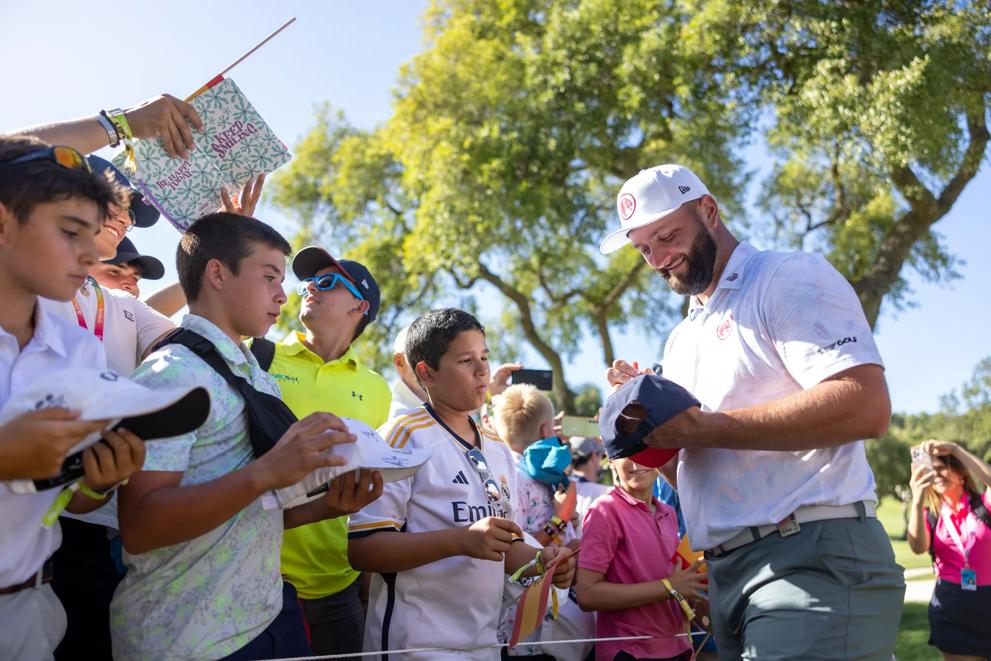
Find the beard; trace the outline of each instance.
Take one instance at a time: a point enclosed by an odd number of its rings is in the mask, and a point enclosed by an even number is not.
[[[688,271],[684,278],[673,275],[669,269],[658,269],[657,271],[677,294],[691,296],[703,293],[711,284],[714,272],[717,249],[716,244],[707,228],[696,215],[696,234],[685,260]]]

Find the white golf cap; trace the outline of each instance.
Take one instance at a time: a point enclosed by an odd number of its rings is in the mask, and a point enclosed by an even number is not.
[[[289,509],[319,497],[327,490],[327,484],[335,478],[353,470],[364,468],[379,471],[385,482],[397,481],[413,475],[432,456],[432,448],[413,449],[409,448],[394,448],[387,444],[377,432],[364,422],[351,418],[342,418],[349,431],[356,436],[356,442],[332,446],[328,452],[346,459],[346,465],[318,469],[309,474],[304,480],[294,485],[268,492],[262,496],[263,509]]]
[[[684,204],[710,194],[704,183],[688,168],[675,164],[665,164],[643,170],[625,182],[617,198],[617,210],[621,227],[605,237],[600,246],[600,253],[609,254],[629,243],[628,235],[630,231],[650,224],[674,212]]]
[[[124,427],[145,441],[181,435],[197,429],[205,421],[210,409],[210,399],[207,390],[202,387],[151,389],[136,383],[110,370],[75,368],[55,371],[38,379],[25,388],[17,391],[0,412],[0,424],[30,411],[61,407],[79,411],[81,420],[109,420],[109,428]],[[100,440],[101,432],[94,432],[83,439],[71,449],[60,473],[45,480],[20,480],[9,484],[16,493],[32,493],[71,482],[83,474],[81,451]]]

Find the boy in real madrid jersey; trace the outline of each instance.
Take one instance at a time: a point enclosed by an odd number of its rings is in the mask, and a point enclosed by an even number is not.
[[[507,445],[478,427],[468,415],[483,404],[490,373],[483,326],[471,315],[456,308],[430,311],[413,322],[407,334],[406,357],[429,396],[428,403],[387,423],[379,432],[395,447],[434,447],[431,459],[411,478],[386,484],[382,496],[349,519],[349,561],[354,568],[373,573],[364,638],[364,651],[393,651],[414,648],[442,648],[446,650],[404,655],[404,658],[499,659],[496,631],[505,576],[540,557],[523,575],[529,577],[561,555],[554,577],[555,586],[570,587],[575,563],[567,549],[551,546],[539,549],[526,545],[512,516],[516,491],[515,463]]]

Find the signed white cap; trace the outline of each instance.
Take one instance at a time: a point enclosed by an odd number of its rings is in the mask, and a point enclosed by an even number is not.
[[[621,227],[608,235],[600,245],[600,253],[609,254],[629,243],[628,235],[631,230],[648,225],[674,212],[685,203],[710,194],[704,183],[688,168],[675,164],[665,164],[642,170],[626,182],[621,189],[617,198],[617,210]]]

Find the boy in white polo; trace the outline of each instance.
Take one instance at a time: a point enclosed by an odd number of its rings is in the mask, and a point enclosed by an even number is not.
[[[127,292],[102,286],[92,277],[88,277],[71,301],[44,301],[51,311],[90,333],[103,344],[107,358],[107,365],[119,374],[130,376],[142,359],[158,341],[175,328],[173,322]],[[131,189],[129,181],[109,161],[90,155],[87,159],[95,171],[112,178],[128,195],[133,209],[112,205],[96,243],[100,259],[111,259],[116,255],[118,246],[133,227],[149,227],[157,221],[159,213],[143,202],[140,193]]]
[[[881,360],[859,302],[848,282],[823,258],[811,254],[762,252],[736,240],[722,223],[717,204],[699,178],[682,166],[662,165],[642,172],[625,183],[617,202],[622,226],[602,243],[604,253],[631,242],[677,293],[692,296],[688,316],[672,333],[665,347],[664,376],[689,390],[702,404],[702,410],[691,409],[656,428],[645,440],[651,447],[681,447],[676,480],[692,546],[707,550],[713,618],[720,655],[726,658],[795,659],[814,654],[823,658],[891,659],[905,586],[885,532],[876,519],[874,482],[861,439],[883,435],[891,413]],[[638,373],[627,362],[618,360],[606,376],[614,384],[622,383]]]
[[[446,648],[442,651],[403,654],[403,658],[492,660],[500,658],[496,632],[505,577],[539,555],[545,564],[560,554],[563,558],[553,578],[560,587],[570,586],[575,568],[569,550],[550,546],[538,550],[523,543],[519,526],[511,519],[516,498],[516,468],[509,447],[477,426],[468,415],[483,403],[489,380],[488,355],[482,326],[467,312],[448,309],[429,312],[413,322],[407,334],[406,355],[430,398],[429,403],[386,424],[380,431],[393,447],[433,447],[432,456],[413,477],[386,484],[380,498],[349,519],[349,560],[354,568],[373,572],[364,640],[365,652],[425,648]]]
[[[40,295],[68,301],[97,257],[96,240],[109,205],[117,202],[116,192],[106,181],[93,175],[81,155],[67,148],[53,148],[36,139],[0,136],[0,301],[0,407],[40,376],[65,367],[105,367],[102,349],[90,335],[48,313],[39,302]],[[4,483],[0,483],[0,509],[3,513],[4,534],[0,536],[0,659],[50,659],[66,628],[65,613],[49,584],[51,577],[50,557],[62,541],[59,524],[42,525],[62,490],[54,488],[31,494],[16,494]],[[75,443],[104,427],[108,421],[82,422],[64,408],[19,415],[1,428],[0,464],[4,478],[46,478],[58,473],[61,457]],[[105,444],[86,449],[86,489],[73,495],[67,506],[77,512],[92,510],[107,502],[101,492],[124,480],[144,461],[143,443],[132,434],[123,430],[119,433],[104,431]],[[33,446],[31,453],[16,450]]]

